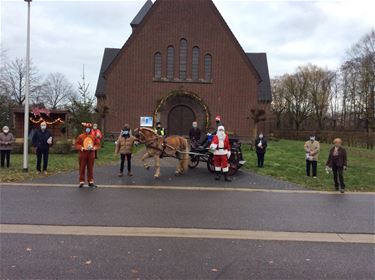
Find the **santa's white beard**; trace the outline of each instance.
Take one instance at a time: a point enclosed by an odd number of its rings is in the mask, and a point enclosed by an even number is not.
[[[224,146],[224,142],[225,136],[226,136],[224,131],[218,131],[217,134],[219,141],[219,148],[223,148]]]

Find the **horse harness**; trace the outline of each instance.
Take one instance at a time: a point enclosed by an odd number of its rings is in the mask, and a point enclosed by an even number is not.
[[[166,148],[170,148],[172,150],[176,150],[175,148],[167,144],[166,140],[164,137],[157,135],[156,135],[151,139],[149,140],[144,143],[146,147],[146,148],[150,148],[159,151],[160,153],[161,151],[160,158],[167,157],[172,157],[179,158],[176,156],[170,155],[165,152]],[[163,143],[161,143],[161,147],[163,148],[159,148],[159,142],[158,144],[160,138],[163,138]],[[141,131],[138,132],[143,135],[144,138],[146,138],[143,132]],[[176,151],[176,153],[178,152],[180,151]],[[154,144],[156,145],[153,145]]]

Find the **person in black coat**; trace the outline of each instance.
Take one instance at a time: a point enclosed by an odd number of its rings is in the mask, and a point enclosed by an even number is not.
[[[189,132],[189,140],[190,138],[191,145],[193,148],[197,148],[199,146],[200,142],[201,135],[201,131],[198,127],[197,121],[195,121],[192,123],[192,127]]]
[[[340,138],[336,138],[333,142],[335,146],[331,148],[328,159],[326,163],[326,166],[327,170],[332,170],[334,182],[335,189],[340,191],[342,193],[346,192],[345,191],[345,185],[344,180],[343,171],[347,169],[347,154],[346,150],[342,147],[342,141]]]
[[[262,168],[264,165],[264,159],[267,147],[267,141],[264,137],[263,133],[260,133],[257,137],[255,141],[255,145],[258,162],[258,167]]]
[[[48,161],[49,153],[49,149],[52,144],[52,136],[51,131],[47,130],[47,126],[46,122],[42,122],[39,129],[34,133],[32,140],[32,145],[36,148],[37,162],[36,168],[38,173],[42,172],[41,165],[42,157],[43,159],[43,174],[47,174]]]

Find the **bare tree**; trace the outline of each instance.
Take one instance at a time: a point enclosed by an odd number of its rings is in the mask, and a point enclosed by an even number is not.
[[[17,105],[22,105],[25,99],[25,93],[26,71],[26,64],[24,59],[16,59],[6,64],[3,77],[3,85],[8,93],[11,99],[15,101]],[[40,78],[37,74],[36,68],[31,64],[30,69],[30,99],[36,98],[36,95],[40,93],[40,90],[42,86],[39,82]]]
[[[43,100],[46,106],[51,109],[56,109],[60,106],[66,105],[73,95],[73,87],[72,85],[63,74],[59,73],[50,73],[47,77],[44,83],[43,92]]]
[[[308,94],[311,99],[312,107],[314,114],[314,116],[318,123],[319,129],[323,129],[323,120],[327,114],[329,106],[329,101],[331,98],[331,89],[332,81],[334,77],[334,73],[314,65],[310,64],[300,69],[304,71],[306,76],[308,77],[309,84],[308,89]]]
[[[289,74],[283,76],[284,81],[285,93],[286,93],[285,97],[287,104],[288,111],[294,123],[297,130],[301,128],[302,123],[311,115],[312,108],[310,99],[308,94],[309,78],[306,72],[299,68],[296,74],[292,75],[287,75]]]
[[[283,87],[283,83],[282,78],[279,77],[271,80],[272,101],[271,105],[271,109],[276,118],[276,127],[279,129],[281,125],[281,120],[283,113],[287,110],[287,106],[285,98],[285,88]]]

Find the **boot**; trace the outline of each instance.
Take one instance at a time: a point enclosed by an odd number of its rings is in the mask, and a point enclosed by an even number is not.
[[[79,188],[83,188],[84,184],[85,183],[81,182],[80,183],[78,187]]]
[[[214,172],[216,173],[215,180],[217,180],[217,181],[221,179],[221,172],[219,171]]]
[[[231,179],[229,177],[227,172],[224,173],[225,181],[227,182],[231,182]]]
[[[89,183],[89,187],[93,188],[97,188],[97,184],[96,186],[93,182],[91,183]]]

